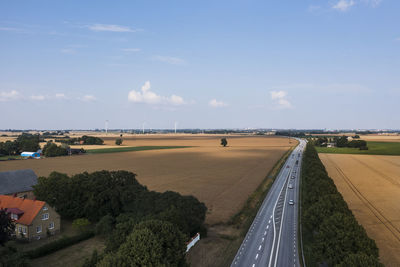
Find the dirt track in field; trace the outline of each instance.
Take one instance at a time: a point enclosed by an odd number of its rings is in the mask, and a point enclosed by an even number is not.
[[[91,172],[98,170],[128,170],[136,173],[139,181],[150,189],[162,192],[168,190],[176,191],[186,195],[193,195],[206,204],[209,210],[206,223],[213,224],[220,222],[225,222],[242,207],[250,194],[254,191],[277,161],[294,143],[293,139],[290,144],[287,138],[255,136],[227,136],[229,146],[224,148],[219,145],[221,136],[204,136],[184,135],[152,136],[143,136],[125,137],[123,144],[127,146],[160,146],[195,146],[190,148],[99,154],[65,157],[49,158],[37,160],[24,160],[0,162],[0,171],[30,168],[34,170],[38,176],[46,176],[53,171],[74,174],[86,171]],[[115,142],[115,137],[105,137],[105,144],[109,145]]]
[[[334,181],[336,185],[356,217],[359,223],[363,225],[369,236],[375,240],[379,248],[382,262],[387,266],[400,266],[400,160],[399,156],[352,155],[341,154],[319,154],[330,176]]]

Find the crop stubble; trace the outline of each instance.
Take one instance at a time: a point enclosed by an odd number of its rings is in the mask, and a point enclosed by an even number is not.
[[[330,176],[334,181],[336,185],[356,217],[359,223],[363,225],[369,236],[375,240],[380,250],[380,257],[385,266],[400,266],[400,207],[399,203],[400,199],[400,156],[392,156],[360,155],[334,154],[319,154]]]

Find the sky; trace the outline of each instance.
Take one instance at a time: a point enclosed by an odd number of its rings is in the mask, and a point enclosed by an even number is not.
[[[269,1],[265,0],[195,1],[101,1],[41,1],[2,0],[0,4],[0,129],[103,129],[107,119],[109,128],[118,129],[148,128],[157,129],[172,129],[176,121],[178,129],[195,128],[286,128],[311,129],[400,129],[400,119],[400,0],[329,0]]]

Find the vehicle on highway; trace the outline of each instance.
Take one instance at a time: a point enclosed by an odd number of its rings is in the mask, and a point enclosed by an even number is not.
[[[293,200],[289,200],[289,205],[294,205],[294,201]]]
[[[288,187],[289,189],[293,189],[293,185],[291,184],[289,184]]]

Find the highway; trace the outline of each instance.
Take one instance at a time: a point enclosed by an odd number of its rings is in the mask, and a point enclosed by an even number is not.
[[[231,265],[232,267],[245,266],[247,267],[266,266],[270,267],[281,266],[287,267],[292,266],[296,267],[300,265],[301,252],[298,251],[298,219],[299,201],[300,171],[303,152],[306,144],[305,140],[300,140],[299,145],[294,149],[289,157],[280,171],[262,204],[239,249]]]

